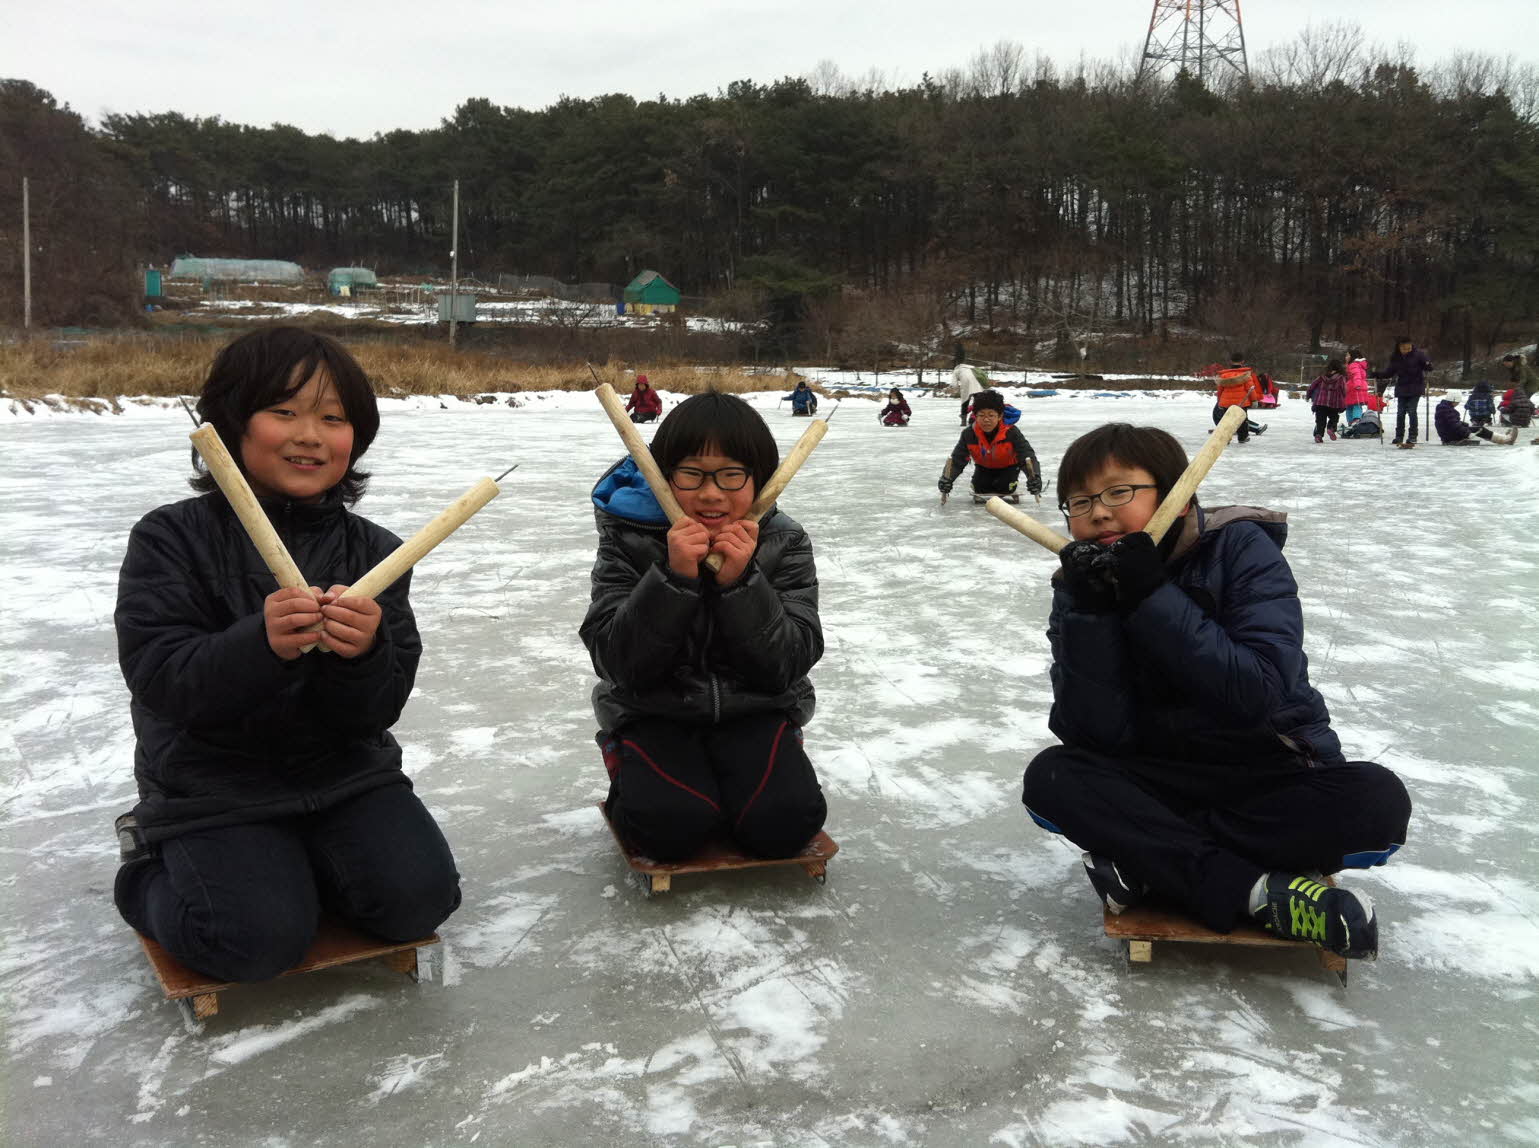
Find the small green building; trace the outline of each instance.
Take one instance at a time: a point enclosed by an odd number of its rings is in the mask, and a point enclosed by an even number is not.
[[[624,288],[623,297],[627,311],[643,314],[675,311],[680,301],[680,291],[657,271],[648,269],[641,272]]]
[[[375,272],[371,269],[360,267],[336,267],[329,272],[327,281],[329,293],[336,296],[354,295],[359,287],[376,287],[378,284]]]

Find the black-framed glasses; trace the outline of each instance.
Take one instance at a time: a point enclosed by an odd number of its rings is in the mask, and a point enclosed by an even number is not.
[[[1118,484],[1094,494],[1073,496],[1059,504],[1060,510],[1069,518],[1082,516],[1092,511],[1095,501],[1100,501],[1104,507],[1112,508],[1131,503],[1137,491],[1145,489],[1157,489],[1156,484]]]
[[[707,478],[711,479],[719,489],[725,492],[733,492],[743,489],[751,476],[750,471],[741,467],[726,467],[708,471],[693,467],[682,466],[673,468],[669,479],[673,485],[682,490],[695,490],[702,486]]]

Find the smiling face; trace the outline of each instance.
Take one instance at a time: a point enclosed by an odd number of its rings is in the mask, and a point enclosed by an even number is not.
[[[1154,489],[1136,490],[1131,501],[1121,506],[1106,507],[1100,499],[1095,500],[1089,513],[1068,519],[1071,535],[1076,540],[1092,540],[1108,545],[1124,535],[1143,530],[1159,505],[1158,491]],[[1124,465],[1114,459],[1065,494],[1065,501],[1076,496],[1097,494],[1109,488],[1124,485],[1155,484],[1155,477],[1142,467]]]
[[[976,427],[987,434],[992,434],[999,425],[1001,420],[1001,412],[992,408],[985,408],[976,412],[974,419]]]
[[[258,496],[279,496],[303,502],[315,501],[339,482],[348,470],[355,433],[340,399],[325,370],[316,370],[294,394],[250,415],[241,442],[241,459],[251,487]]]
[[[692,490],[682,489],[670,478],[670,486],[686,516],[705,526],[712,538],[727,526],[745,517],[754,501],[756,484],[751,476],[751,469],[740,461],[714,452],[684,457],[677,465],[709,472],[728,467],[737,467],[750,471],[750,478],[740,490],[723,492],[712,477],[704,479],[699,487]],[[715,451],[709,445],[706,451]]]

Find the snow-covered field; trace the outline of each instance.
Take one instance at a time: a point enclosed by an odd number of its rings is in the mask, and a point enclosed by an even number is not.
[[[1099,907],[1069,845],[1030,826],[1018,802],[1020,772],[1048,735],[1047,555],[962,499],[940,508],[933,481],[957,433],[954,400],[919,398],[910,429],[879,429],[871,400],[848,399],[783,503],[815,539],[827,642],[807,744],[830,799],[829,830],[843,846],[823,887],[794,870],[676,879],[672,894],[642,898],[593,807],[604,787],[587,698],[592,673],[577,637],[595,538],[587,491],[619,444],[589,395],[549,395],[512,407],[423,400],[387,403],[362,513],[408,534],[479,477],[519,461],[500,498],[420,566],[413,597],[427,646],[415,696],[397,729],[419,790],[442,821],[464,872],[465,907],[446,924],[443,978],[417,987],[381,967],[357,966],[228,991],[203,1036],[186,1033],[109,900],[116,857],[110,819],[132,803],[132,739],[111,627],[116,574],[129,525],[154,505],[184,496],[189,423],[178,409],[0,416],[0,565],[4,571],[0,840],[5,856],[0,982],[5,1091],[0,1139],[9,1144],[356,1144],[1045,1145],[1140,1143],[1440,1146],[1539,1143],[1539,617],[1539,451],[1530,446],[1391,450],[1372,442],[1311,443],[1306,405],[1286,402],[1262,438],[1227,452],[1202,491],[1209,504],[1240,500],[1291,511],[1290,559],[1303,587],[1312,667],[1349,751],[1399,770],[1416,801],[1409,844],[1387,868],[1351,875],[1380,905],[1384,953],[1340,990],[1309,953],[1168,947],[1136,969],[1101,932]],[[1109,418],[1157,423],[1197,449],[1209,424],[1209,400],[1197,394],[1023,397],[1023,428],[1050,472],[1072,437]],[[805,428],[757,395],[784,450]]]
[[[301,319],[326,313],[348,319],[369,320],[400,325],[418,325],[439,323],[437,301],[402,303],[381,298],[329,298],[323,302],[294,302],[229,299],[209,299],[202,301],[194,314],[201,318],[217,313],[223,318],[268,321],[278,318]],[[563,325],[572,328],[661,326],[668,322],[666,314],[644,314],[629,310],[620,315],[613,303],[567,301],[551,298],[503,299],[493,296],[479,298],[476,305],[477,322],[496,323],[516,322]],[[719,332],[739,330],[744,324],[705,316],[687,315],[681,319],[689,330]]]

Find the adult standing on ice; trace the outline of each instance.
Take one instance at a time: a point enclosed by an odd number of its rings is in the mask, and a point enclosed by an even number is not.
[[[953,382],[957,387],[960,400],[960,424],[967,427],[971,403],[974,396],[985,389],[973,368],[964,363],[958,362],[954,368],[953,375]]]
[[[1379,380],[1395,379],[1394,395],[1397,401],[1395,434],[1391,444],[1405,449],[1411,449],[1417,443],[1419,428],[1417,406],[1426,391],[1425,375],[1433,366],[1425,351],[1415,345],[1409,335],[1402,335],[1396,341],[1395,347],[1386,366],[1380,370],[1371,372],[1370,377]],[[1387,386],[1382,381],[1376,391],[1382,395]]]

